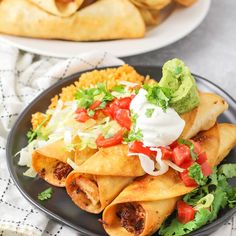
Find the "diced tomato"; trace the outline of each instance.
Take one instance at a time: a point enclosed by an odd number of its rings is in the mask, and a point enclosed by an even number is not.
[[[213,170],[209,163],[207,161],[201,164],[201,168],[203,175],[207,177],[213,173]]]
[[[110,113],[112,118],[115,119],[115,116],[118,110],[119,111],[120,110],[119,106],[114,102],[110,104]]]
[[[189,141],[192,142],[194,146],[194,151],[198,156],[202,151],[201,152],[201,147],[200,143],[192,140]]]
[[[116,103],[120,108],[125,109],[129,109],[131,101],[132,101],[131,97],[123,97],[125,98],[121,98],[116,101]]]
[[[123,138],[124,131],[123,129],[121,130],[116,134],[112,137],[107,139],[102,135],[101,135],[96,139],[96,143],[98,147],[108,147],[120,144],[122,142]]]
[[[96,120],[98,117],[101,111],[102,110],[96,110],[93,117],[92,118]]]
[[[136,142],[133,142],[131,146],[129,147],[129,151],[135,153],[141,153],[150,157],[153,156],[157,155],[156,154],[156,152],[155,151],[151,151],[149,147],[144,147],[142,142],[138,141],[134,141]]]
[[[126,129],[130,130],[132,124],[129,113],[129,110],[125,109],[120,109],[116,111],[114,115],[115,120],[123,127],[128,128]]]
[[[191,161],[191,159],[190,150],[188,146],[181,144],[178,145],[178,146],[173,149],[173,161],[176,165],[180,166],[181,165],[185,162],[187,162]]]
[[[206,152],[202,152],[204,153],[199,154],[197,159],[196,162],[201,165],[202,164],[207,161],[207,157]]]
[[[87,110],[82,108],[78,108],[76,111],[76,115],[77,114],[75,119],[79,122],[85,122],[90,118],[87,113]]]
[[[112,118],[112,112],[110,106],[110,104],[107,104],[106,106],[102,111],[104,115],[109,116]]]
[[[101,102],[101,101],[98,100],[94,102],[89,108],[91,110],[93,110],[100,106]]]
[[[169,145],[169,146],[172,150],[180,144],[176,141],[174,141],[174,142]]]
[[[180,174],[180,178],[181,178],[185,185],[185,186],[190,187],[197,187],[198,185],[195,180],[190,177],[189,174],[188,170],[185,170],[185,171],[178,173]]]
[[[194,162],[192,159],[188,161],[186,161],[182,164],[180,166],[181,168],[186,169],[190,167]]]
[[[189,205],[183,201],[178,201],[177,205],[178,217],[178,221],[183,224],[185,224],[189,222],[190,221],[194,220],[195,215],[195,211],[192,206]]]
[[[172,162],[173,155],[173,151],[164,147],[160,147],[162,154],[162,155],[161,159],[164,160],[171,160]]]

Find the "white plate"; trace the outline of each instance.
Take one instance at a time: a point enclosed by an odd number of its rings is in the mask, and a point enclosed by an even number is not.
[[[24,50],[43,55],[66,58],[64,57],[72,57],[85,52],[96,50],[108,51],[114,55],[121,57],[133,55],[161,48],[177,41],[187,35],[199,25],[206,16],[210,6],[211,0],[198,0],[193,6],[186,8],[178,8],[160,25],[149,30],[146,34],[145,38],[140,39],[118,40],[95,42],[75,42],[55,40],[33,39],[20,37],[1,35],[0,39],[12,45]]]

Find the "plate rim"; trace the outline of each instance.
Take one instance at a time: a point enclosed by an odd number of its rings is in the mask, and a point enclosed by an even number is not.
[[[176,42],[190,34],[193,31],[201,24],[206,17],[209,11],[211,4],[212,0],[201,0],[205,6],[204,11],[199,21],[194,24],[187,30],[183,32],[173,39],[170,37],[166,40],[157,46],[152,39],[152,43],[148,43],[149,46],[148,49],[145,47],[140,47],[140,45],[137,46],[130,51],[128,50],[120,50],[108,51],[112,54],[118,57],[127,57],[149,52],[155,50],[163,48]],[[28,46],[27,43],[18,42],[18,39],[26,39],[35,40],[35,38],[30,38],[18,36],[10,35],[5,35],[0,33],[0,40],[7,44],[11,45],[25,51],[45,56],[60,58],[66,58],[73,57],[82,53],[84,53],[88,50],[81,50],[80,48],[78,53],[74,53],[68,52],[63,53],[52,51],[48,52],[46,48],[42,49],[35,47]],[[125,39],[111,40],[114,41],[120,41],[131,40],[119,46],[124,48],[124,44],[128,44],[135,40],[139,40],[144,42],[144,41],[149,39],[147,36],[140,39]],[[99,48],[99,43],[104,43],[107,41],[99,41],[92,50],[96,50],[96,48]],[[80,43],[82,42],[65,41],[65,42]],[[47,39],[40,39],[36,38],[36,40],[49,40]],[[63,40],[54,40],[57,41],[63,42]],[[98,42],[91,42],[91,45]],[[52,40],[50,43],[54,41]],[[88,42],[83,42],[86,43]]]
[[[17,180],[18,178],[16,173],[13,168],[14,165],[10,162],[13,157],[11,154],[11,148],[10,150],[12,140],[14,140],[13,134],[15,129],[22,120],[22,119],[31,107],[33,107],[35,103],[43,97],[52,90],[63,85],[63,84],[72,80],[76,80],[77,77],[83,73],[95,70],[96,69],[102,70],[103,69],[120,67],[118,66],[110,66],[108,67],[95,68],[74,73],[73,74],[62,79],[58,81],[36,96],[23,110],[19,115],[11,129],[10,133],[8,134],[6,146],[6,157],[7,167],[11,177],[18,190],[29,203],[38,209],[43,213],[47,215],[47,217],[51,218],[60,223],[66,225],[70,227],[76,231],[89,236],[101,236],[100,234],[94,233],[80,226],[75,226],[66,220],[65,220],[60,216],[49,210],[42,204],[34,199],[27,193],[25,191],[20,185]],[[228,210],[226,214],[212,222],[204,226],[204,229],[201,230],[201,228],[187,235],[196,236],[200,236],[214,232],[236,213],[236,206],[233,208]],[[194,73],[191,74],[198,80],[206,82],[215,87],[226,95],[233,102],[235,106],[232,108],[236,109],[236,100],[227,92],[218,85],[213,82],[212,81]],[[159,69],[163,66],[156,65],[158,66],[130,65],[136,69],[149,68],[153,69],[157,68]]]

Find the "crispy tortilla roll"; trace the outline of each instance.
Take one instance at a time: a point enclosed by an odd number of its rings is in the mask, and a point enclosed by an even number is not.
[[[144,172],[137,157],[127,157],[128,149],[127,145],[118,145],[107,148],[101,148],[99,151],[80,166],[72,173],[68,177],[66,183],[66,188],[68,193],[76,205],[83,209],[92,213],[100,213],[116,196],[125,186],[136,177],[144,175]],[[219,114],[223,112],[228,107],[222,98],[217,95],[204,93],[200,95],[201,99],[199,107],[183,115],[186,122],[186,126],[183,135],[184,138],[191,138],[195,134],[202,130],[207,129],[213,126]],[[111,187],[108,195],[104,196],[101,194],[107,187],[107,183],[117,187]],[[83,194],[84,198],[88,198],[86,201],[79,198],[76,194],[80,188],[84,191],[79,191],[79,194]],[[214,145],[218,146],[217,140],[215,140],[213,134],[212,138],[215,142],[212,141],[210,145]],[[92,188],[92,193],[96,193],[96,200],[92,199],[90,192]],[[100,178],[103,175],[103,181],[106,179],[106,184],[102,184]],[[117,177],[119,177],[121,185],[117,185]],[[213,152],[211,151],[217,150],[211,147],[207,152]],[[90,183],[87,186],[84,182]],[[90,202],[86,206],[85,202]],[[212,153],[210,156],[214,156]],[[82,183],[83,187],[80,187]]]
[[[132,177],[107,176],[101,176],[82,174],[72,171],[69,175],[66,180],[66,188],[67,192],[70,196],[73,201],[77,206],[86,211],[93,213],[100,213],[120,192],[123,188],[130,184],[133,179]]]
[[[106,148],[102,148],[74,171],[69,174],[66,180],[66,188],[67,192],[77,206],[86,211],[93,213],[100,213],[121,191],[125,187],[137,176],[141,176],[145,174],[140,164],[138,157],[134,156],[127,156],[128,152],[128,146],[123,144]]]
[[[195,3],[197,0],[175,0],[176,2],[186,7],[188,7]]]
[[[175,4],[173,3],[171,4],[170,4],[166,7],[160,10],[153,9],[149,9],[140,7],[138,9],[140,12],[143,18],[145,23],[147,26],[158,25],[162,23],[173,11],[175,8]]]
[[[83,3],[84,0],[27,0],[33,3],[43,10],[57,16],[64,17],[70,16],[70,15],[74,14]]]
[[[72,170],[71,166],[66,163],[68,158],[75,161],[79,165],[81,164],[90,157],[97,151],[89,148],[82,151],[76,150],[70,152],[66,150],[65,145],[63,141],[58,141],[42,148],[38,149],[33,153],[32,158],[32,165],[34,170],[36,171],[40,178],[42,178],[49,183],[56,186],[61,187],[65,187],[65,180],[67,176]]]
[[[164,221],[172,212],[178,199],[183,195],[192,191],[195,188],[186,187],[176,172],[171,168],[166,174],[155,177],[147,175],[134,182],[122,191],[118,197],[104,210],[103,215],[104,228],[109,235],[119,235],[123,236],[128,235],[150,235],[158,230],[160,226]],[[202,150],[207,152],[209,163],[213,166],[218,165],[220,162],[236,144],[236,125],[228,124],[218,124],[209,130],[199,133],[194,139],[200,142],[202,146]]]
[[[182,138],[188,139],[196,135],[199,131],[206,130],[207,130],[212,127],[215,123],[218,116],[222,113],[228,108],[228,104],[225,102],[223,98],[218,95],[210,93],[200,93],[200,103],[198,107],[189,112],[185,113],[180,117],[185,120],[185,127],[181,135]]]
[[[51,14],[27,0],[4,0],[0,2],[0,32],[13,35],[52,39],[61,39],[79,41],[107,40],[111,39],[130,38],[136,38],[143,37],[145,33],[145,24],[143,19],[137,8],[128,0],[100,0],[79,10],[69,17],[60,17]]]
[[[134,4],[140,8],[154,10],[159,10],[165,7],[173,1],[171,0],[131,0]]]

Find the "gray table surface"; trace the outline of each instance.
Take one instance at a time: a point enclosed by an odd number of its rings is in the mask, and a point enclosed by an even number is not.
[[[236,22],[236,0],[212,0],[212,4],[208,15],[199,27],[186,37],[179,41],[167,47],[140,55],[122,58],[128,63],[139,65],[162,65],[167,60],[177,57],[184,60],[186,64],[190,67],[192,72],[200,75],[211,80],[219,85],[236,99]]]

